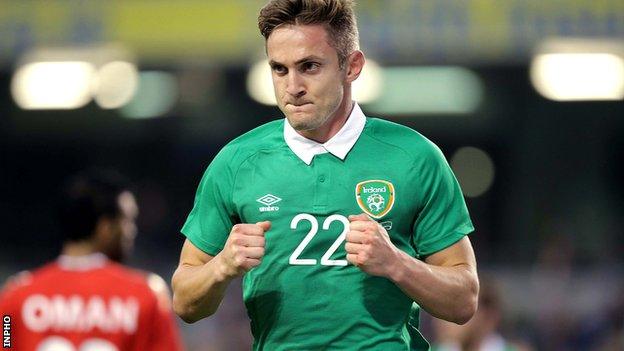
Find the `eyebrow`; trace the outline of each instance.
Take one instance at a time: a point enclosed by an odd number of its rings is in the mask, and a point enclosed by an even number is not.
[[[295,62],[295,65],[298,65],[305,62],[314,61],[324,61],[323,59],[319,57],[314,55],[309,55],[311,56],[307,56]],[[285,65],[281,63],[270,59],[269,64],[272,67],[276,65],[280,65],[283,66]]]

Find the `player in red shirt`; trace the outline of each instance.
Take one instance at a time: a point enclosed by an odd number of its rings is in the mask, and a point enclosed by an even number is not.
[[[58,259],[32,272],[24,272],[11,279],[0,294],[0,309],[6,329],[7,315],[10,320],[10,338],[4,333],[4,347],[9,341],[11,350],[62,351],[120,351],[125,350],[148,351],[154,350],[173,351],[182,350],[182,344],[171,309],[167,284],[157,275],[130,269],[118,263],[131,250],[136,232],[135,221],[138,211],[134,197],[120,177],[111,173],[100,172],[83,175],[73,180],[67,188],[61,208],[61,225],[66,238],[61,254]]]

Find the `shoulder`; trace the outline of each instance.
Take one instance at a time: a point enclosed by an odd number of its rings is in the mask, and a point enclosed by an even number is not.
[[[167,283],[162,277],[155,273],[143,270],[127,267],[120,264],[115,264],[114,269],[116,269],[118,274],[122,276],[139,291],[146,296],[154,299],[160,307],[168,309],[170,305],[170,300],[171,298],[169,289]]]
[[[21,300],[24,293],[31,285],[32,279],[32,275],[29,271],[24,271],[8,277],[0,290],[0,312],[4,315],[10,315],[14,313],[16,309],[20,308]]]
[[[5,280],[0,289],[0,305],[4,305],[1,302],[8,303],[9,305],[17,303],[25,296],[31,292],[39,288],[43,285],[50,285],[52,281],[58,282],[54,273],[56,271],[54,263],[49,263],[33,270],[27,270],[21,271],[10,276]]]
[[[24,270],[16,273],[8,277],[2,286],[2,290],[6,293],[12,292],[27,288],[53,274],[57,271],[55,262],[51,262],[40,267],[36,268],[32,270]]]
[[[113,262],[109,262],[105,268],[105,271],[115,280],[124,281],[124,283],[132,286],[139,287],[148,288],[147,278],[146,278],[149,273],[140,269],[133,268],[119,263]]]
[[[161,310],[171,310],[171,293],[168,285],[164,279],[159,275],[155,273],[149,272],[145,272],[144,277],[150,290],[155,296],[159,306]]]
[[[242,164],[253,156],[260,153],[273,151],[285,144],[283,137],[283,127],[284,119],[269,122],[243,134],[226,144],[211,161],[204,175],[204,179],[210,175],[222,178],[222,177],[233,178]]]
[[[387,145],[389,147],[399,150],[403,153],[416,160],[426,160],[444,158],[441,151],[437,145],[419,132],[406,126],[386,120],[377,118],[367,118],[367,123],[363,133],[378,143]]]
[[[281,137],[283,134],[284,119],[277,119],[259,126],[239,136],[228,143],[226,146],[243,148],[246,146],[255,146],[267,144],[272,145],[275,141],[275,136],[277,135]]]
[[[10,276],[9,276],[3,284],[2,289],[3,295],[8,295],[14,293],[20,289],[27,287],[31,285],[33,281],[33,273],[30,271],[22,271]]]
[[[280,119],[269,122],[243,134],[229,142],[219,153],[218,157],[226,157],[230,163],[236,164],[241,162],[259,152],[275,149],[278,146],[284,144],[283,139],[283,128],[284,120]]]

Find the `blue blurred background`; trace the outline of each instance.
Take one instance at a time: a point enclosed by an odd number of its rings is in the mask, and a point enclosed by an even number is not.
[[[624,3],[620,0],[393,0],[389,1],[361,0],[357,2],[361,47],[369,61],[355,93],[367,115],[384,117],[420,131],[441,147],[463,187],[476,230],[471,236],[482,274],[492,280],[500,292],[502,312],[499,334],[529,350],[624,350]],[[262,0],[214,1],[184,0],[42,1],[0,0],[0,280],[53,259],[61,249],[53,204],[60,184],[70,175],[89,166],[114,167],[131,178],[136,185],[140,208],[139,231],[132,266],[154,271],[169,279],[175,267],[184,237],[178,232],[191,208],[198,180],[217,151],[233,137],[282,115],[271,103],[272,89],[264,60],[264,42],[255,25]],[[217,315],[193,325],[180,323],[188,350],[245,350],[250,348],[249,327],[238,282],[231,287]],[[434,340],[441,337],[431,317],[424,316],[424,333]]]

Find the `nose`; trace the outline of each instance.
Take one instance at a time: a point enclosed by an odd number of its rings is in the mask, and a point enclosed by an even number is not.
[[[290,95],[294,97],[298,98],[306,94],[305,88],[302,77],[296,72],[289,72],[287,79],[287,87],[286,92]]]

